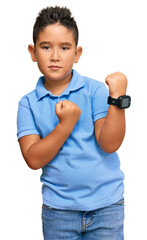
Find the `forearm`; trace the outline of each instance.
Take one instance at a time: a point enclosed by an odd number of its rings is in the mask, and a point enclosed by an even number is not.
[[[120,146],[124,138],[125,134],[125,110],[119,109],[117,107],[110,105],[109,108],[105,121],[101,129],[98,141],[99,144],[104,151],[110,153],[115,152]]]
[[[44,138],[31,145],[27,152],[27,162],[30,168],[31,167],[33,169],[38,169],[43,167],[51,161],[56,155],[71,133],[72,129],[65,128],[62,124],[59,123],[51,133]]]
[[[22,137],[19,140],[21,150],[24,158],[29,167],[33,169],[38,169],[43,167],[51,161],[56,155],[71,133],[80,116],[81,112],[80,108],[74,103],[73,103],[69,101],[65,100],[62,102],[60,102],[56,104],[55,109],[56,114],[59,119],[59,122],[52,132],[42,139],[41,139],[39,135],[30,135]]]

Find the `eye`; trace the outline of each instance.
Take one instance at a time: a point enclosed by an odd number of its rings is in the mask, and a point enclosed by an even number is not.
[[[42,46],[42,49],[46,50],[50,50],[51,48],[48,46]]]
[[[61,50],[65,51],[69,50],[69,47],[64,46],[60,48],[63,49]]]

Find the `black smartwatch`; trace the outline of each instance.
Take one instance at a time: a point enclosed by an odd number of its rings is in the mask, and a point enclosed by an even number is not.
[[[110,95],[108,98],[108,104],[111,105],[117,106],[118,108],[123,109],[129,108],[131,104],[131,97],[127,95],[122,95],[124,96],[120,96],[120,97],[116,99],[111,97]]]

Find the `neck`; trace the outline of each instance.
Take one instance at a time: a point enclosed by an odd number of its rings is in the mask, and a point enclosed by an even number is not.
[[[68,77],[62,80],[54,80],[46,79],[45,77],[45,81],[44,84],[45,88],[49,91],[54,95],[59,95],[66,89],[70,82],[72,77],[72,72]]]

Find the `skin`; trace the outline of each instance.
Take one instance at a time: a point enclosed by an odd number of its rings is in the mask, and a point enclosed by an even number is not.
[[[110,105],[108,110],[107,117],[104,119],[99,119],[101,120],[95,122],[95,132],[97,141],[101,147],[105,152],[112,153],[118,150],[122,143],[125,135],[125,127],[126,129],[125,122],[125,111],[124,109],[120,109],[115,106]],[[105,81],[109,88],[109,95],[113,98],[118,98],[119,96],[126,95],[127,85],[127,79],[125,75],[120,72],[116,72],[111,74],[106,77]]]
[[[82,47],[76,47],[73,35],[73,32],[65,27],[58,24],[54,24],[46,27],[39,35],[35,47],[33,45],[29,45],[28,49],[34,62],[37,62],[39,68],[45,78],[45,87],[53,93],[53,94],[59,92],[58,96],[66,88],[70,81],[72,76],[71,75],[72,68],[74,63],[77,63],[82,53]],[[58,66],[59,68],[57,69],[53,66]]]
[[[74,39],[73,32],[60,24],[54,24],[46,27],[40,32],[35,46],[30,44],[28,47],[32,60],[37,63],[40,70],[45,78],[45,82],[44,86],[55,95],[60,95],[68,85],[71,79],[73,64],[78,62],[82,53],[82,47],[76,47]],[[33,135],[25,136],[19,139],[20,147],[24,158],[29,167],[33,169],[37,169],[41,168],[51,161],[56,155],[71,133],[74,127],[79,119],[81,112],[80,108],[73,102],[65,100],[56,104],[55,111],[59,119],[59,122],[53,131],[49,135],[42,139],[41,139],[39,135]],[[100,119],[95,122],[95,136],[98,143],[105,152],[111,153],[116,151],[120,146],[123,140],[125,133],[125,111],[117,108],[117,107],[110,105],[107,116],[108,117]],[[115,98],[126,94],[127,83],[127,79],[125,75],[119,72],[116,72],[106,77],[105,81],[109,88],[110,97],[111,96]]]

